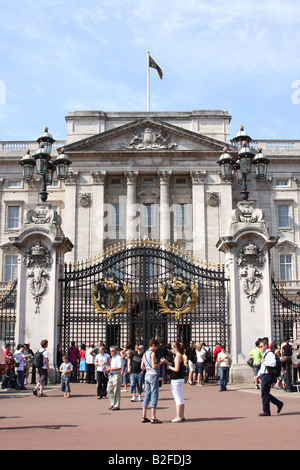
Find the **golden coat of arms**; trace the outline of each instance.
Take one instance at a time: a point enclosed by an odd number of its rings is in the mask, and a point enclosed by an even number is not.
[[[121,313],[125,312],[130,300],[130,288],[128,284],[123,282],[119,279],[114,276],[109,276],[97,284],[93,285],[92,292],[93,302],[97,313],[106,314],[109,320],[113,319],[115,314]]]
[[[159,305],[161,313],[171,313],[175,314],[175,319],[180,320],[183,314],[189,313],[193,311],[197,302],[197,298],[196,285],[193,283],[191,283],[186,279],[180,276],[176,277],[174,276],[173,278],[160,286],[159,287]]]

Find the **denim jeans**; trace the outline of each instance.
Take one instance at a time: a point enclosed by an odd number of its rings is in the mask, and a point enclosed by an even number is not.
[[[254,377],[256,377],[260,369],[261,365],[262,364],[254,364],[253,368],[254,370]]]
[[[61,377],[61,391],[66,393],[70,393],[70,380],[71,378],[69,374],[62,374]]]
[[[147,407],[151,399],[151,408],[156,408],[157,406],[158,399],[159,383],[159,379],[158,374],[147,374],[146,372],[145,379],[145,395],[143,403],[143,407]]]
[[[128,372],[128,366],[126,366],[124,373],[123,381],[124,385],[128,385],[126,384],[130,383],[130,374]]]
[[[23,390],[25,388],[24,383],[24,371],[17,371],[17,385],[19,390]]]
[[[221,390],[226,390],[227,382],[228,384],[229,374],[229,367],[220,367],[220,386]]]
[[[142,394],[143,388],[142,390],[143,378],[143,374],[141,373],[131,373],[130,378],[130,391],[131,393],[135,393],[137,388],[137,390],[138,394]]]

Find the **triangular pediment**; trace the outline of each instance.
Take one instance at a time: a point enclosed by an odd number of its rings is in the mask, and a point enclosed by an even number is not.
[[[102,152],[109,151],[120,152],[169,151],[198,151],[217,152],[222,153],[225,145],[231,150],[235,149],[230,145],[207,136],[178,127],[157,119],[142,119],[115,128],[69,144],[65,146],[65,153],[71,153],[84,152],[89,153]]]

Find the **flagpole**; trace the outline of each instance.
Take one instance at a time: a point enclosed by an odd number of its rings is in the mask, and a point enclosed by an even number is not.
[[[147,112],[151,111],[150,110],[150,70],[149,63],[150,51],[147,51]]]

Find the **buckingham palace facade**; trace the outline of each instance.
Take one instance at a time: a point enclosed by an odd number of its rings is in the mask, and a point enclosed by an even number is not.
[[[48,200],[61,217],[64,232],[74,245],[74,250],[66,255],[66,262],[76,263],[93,259],[106,249],[121,242],[147,238],[176,245],[196,259],[214,263],[223,263],[222,254],[216,249],[216,243],[226,230],[231,212],[241,198],[241,187],[234,176],[230,179],[222,179],[218,162],[226,147],[228,153],[234,156],[237,150],[231,141],[240,130],[230,128],[231,115],[224,111],[159,112],[128,112],[74,111],[66,116],[67,133],[65,141],[55,141],[51,153],[55,155],[62,147],[72,162],[67,180],[63,182],[56,180],[48,188]],[[279,237],[279,241],[272,251],[271,268],[275,278],[296,295],[299,289],[299,255],[300,141],[256,141],[252,135],[251,147],[255,152],[259,147],[270,162],[266,179],[258,180],[253,172],[247,176],[247,186],[251,203],[263,210],[266,224],[273,235]],[[10,245],[9,238],[20,228],[26,211],[35,205],[38,199],[40,180],[37,176],[30,181],[24,181],[18,163],[29,149],[32,156],[38,148],[38,142],[7,142],[4,135],[0,146],[1,252],[0,261],[2,284],[10,280],[16,271],[17,257],[14,247]]]

